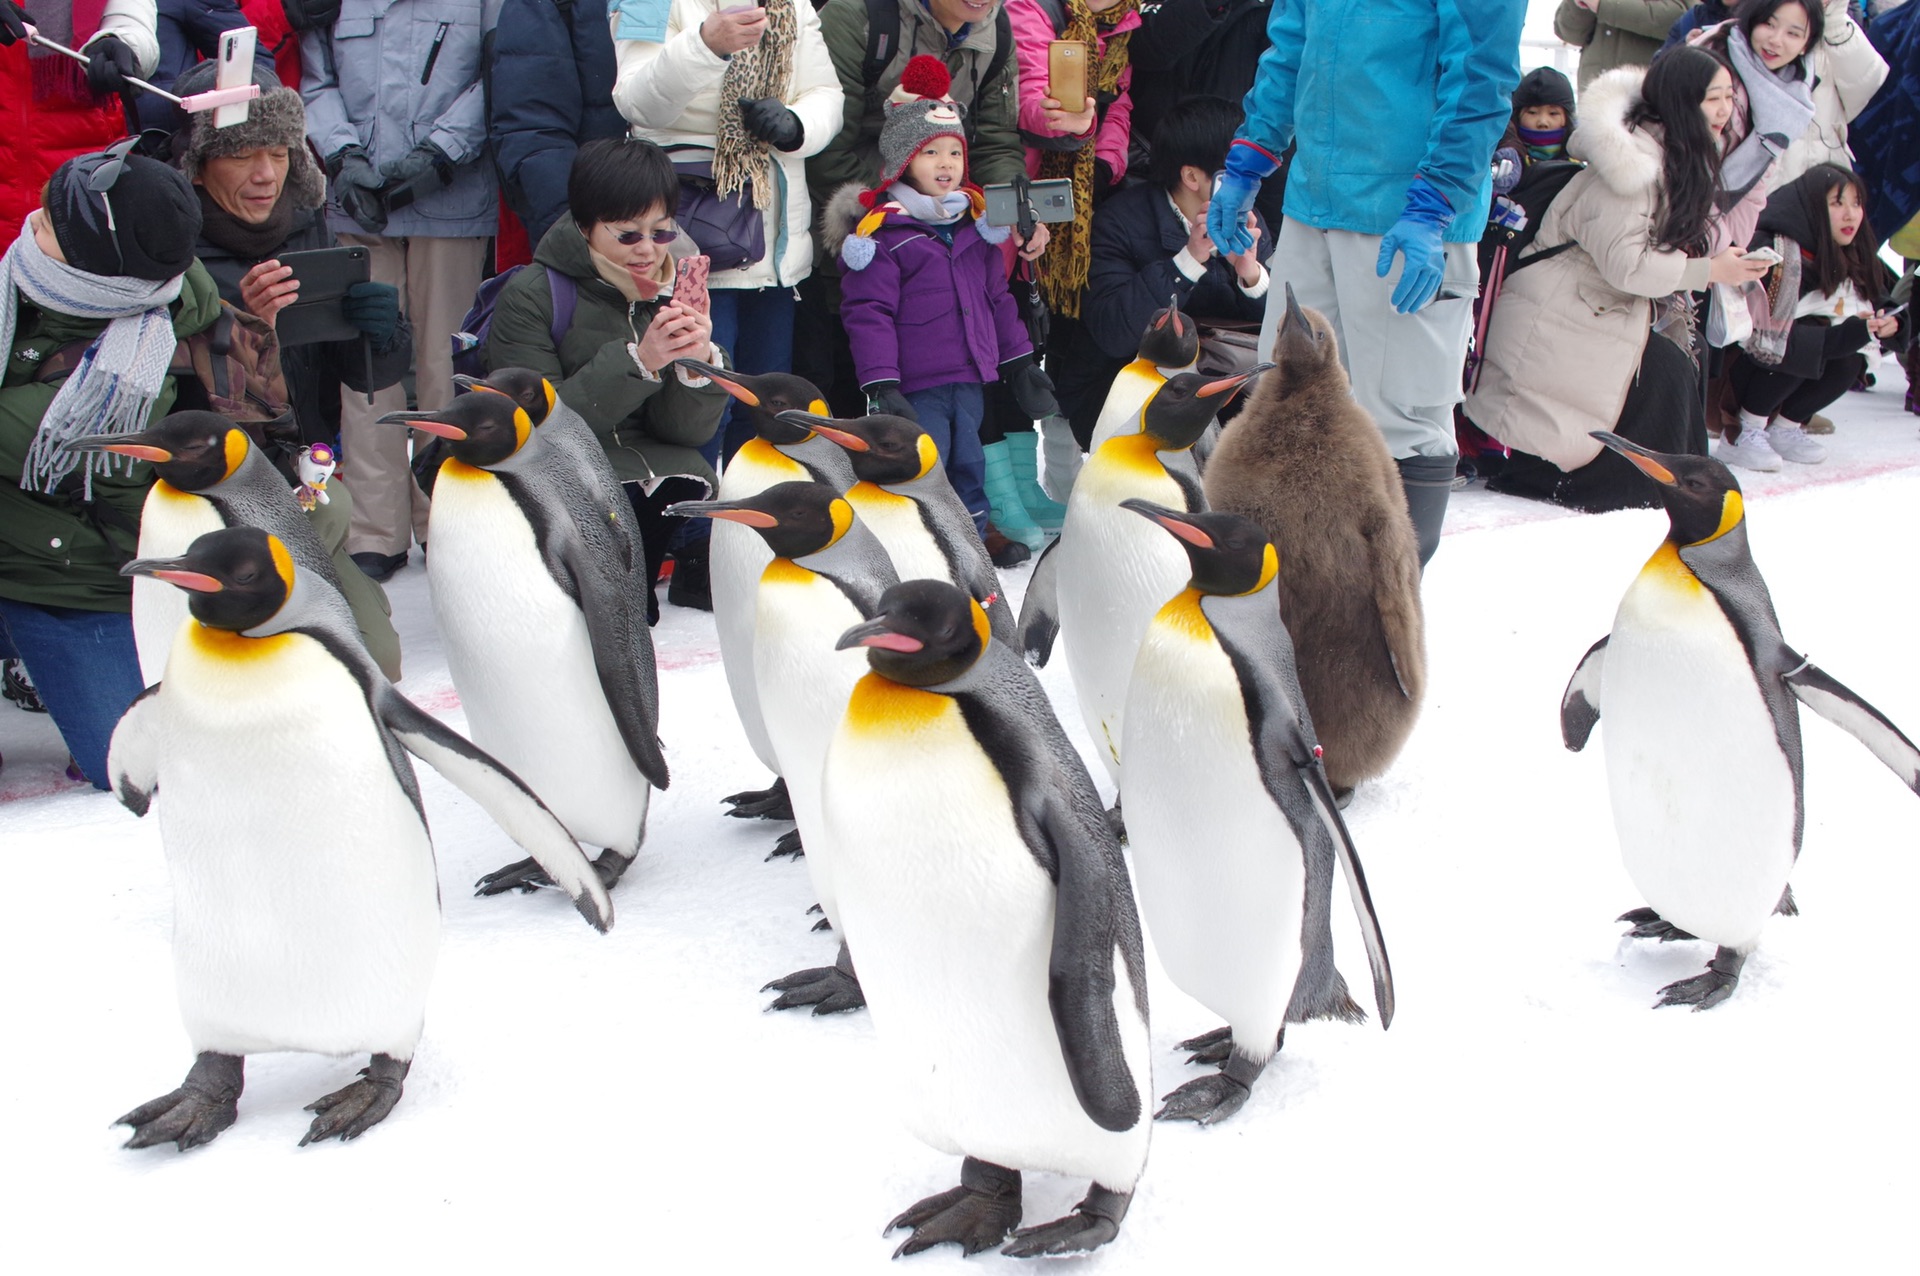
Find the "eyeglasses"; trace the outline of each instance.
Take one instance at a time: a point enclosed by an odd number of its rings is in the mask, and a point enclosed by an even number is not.
[[[672,244],[682,233],[676,228],[657,228],[650,231],[635,230],[621,231],[609,231],[616,243],[627,248],[639,243],[643,240],[650,240],[654,244],[664,246]]]

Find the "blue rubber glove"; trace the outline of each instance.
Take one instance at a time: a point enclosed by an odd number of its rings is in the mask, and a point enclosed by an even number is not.
[[[1273,173],[1278,162],[1265,152],[1245,141],[1237,141],[1230,146],[1223,171],[1219,175],[1207,210],[1207,229],[1217,251],[1224,255],[1244,253],[1253,245],[1253,238],[1246,225],[1246,215],[1252,208],[1262,180]]]
[[[1445,271],[1444,236],[1454,214],[1444,195],[1424,180],[1416,179],[1408,191],[1407,202],[1399,219],[1383,238],[1375,273],[1383,278],[1389,274],[1396,253],[1404,257],[1401,276],[1391,298],[1395,311],[1406,315],[1427,306],[1439,291]]]

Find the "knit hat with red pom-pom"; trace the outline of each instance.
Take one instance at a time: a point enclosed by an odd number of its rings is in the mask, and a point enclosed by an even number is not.
[[[898,86],[884,105],[884,119],[879,141],[881,161],[880,181],[875,194],[881,197],[900,178],[919,151],[935,138],[952,137],[960,141],[964,151],[966,143],[963,128],[964,108],[950,99],[951,75],[941,60],[929,55],[918,55],[908,61]]]

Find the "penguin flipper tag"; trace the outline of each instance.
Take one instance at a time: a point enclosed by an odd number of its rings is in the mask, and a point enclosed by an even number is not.
[[[1332,837],[1337,857],[1347,882],[1371,968],[1376,1006],[1383,1030],[1390,1026],[1395,1010],[1395,998],[1391,969],[1383,937],[1362,866],[1348,829],[1337,808],[1322,765],[1315,759],[1297,766],[1317,812]]]
[[[1600,717],[1599,701],[1604,669],[1604,655],[1610,634],[1596,642],[1583,657],[1570,679],[1561,701],[1561,726],[1564,744],[1569,751],[1578,752],[1583,749]]]
[[[118,800],[136,816],[145,816],[158,783],[157,767],[161,752],[162,710],[157,697],[161,684],[155,683],[135,699],[122,716],[111,736],[108,759],[108,770],[113,792]]]
[[[1883,714],[1818,667],[1801,658],[1796,669],[1784,676],[1784,680],[1797,698],[1820,716],[1854,736],[1888,767],[1909,788],[1920,794],[1920,750]]]
[[[1061,541],[1057,537],[1042,552],[1034,567],[1023,602],[1017,626],[1018,646],[1027,661],[1037,667],[1046,667],[1059,632],[1058,573],[1055,552]]]
[[[601,879],[578,845],[548,809],[511,771],[389,687],[380,692],[375,708],[382,723],[406,749],[421,758],[480,805],[538,864],[570,898],[585,919],[603,934],[613,923],[613,907]]]

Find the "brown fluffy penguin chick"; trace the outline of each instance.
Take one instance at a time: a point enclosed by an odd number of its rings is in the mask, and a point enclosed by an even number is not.
[[[1208,508],[1241,514],[1257,522],[1271,537],[1285,565],[1279,580],[1279,608],[1295,645],[1299,677],[1332,786],[1343,791],[1385,771],[1402,748],[1418,716],[1426,675],[1418,548],[1397,469],[1372,418],[1353,398],[1333,331],[1323,315],[1299,308],[1288,288],[1286,314],[1275,339],[1274,363],[1224,432],[1205,473]]]

